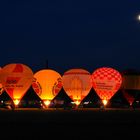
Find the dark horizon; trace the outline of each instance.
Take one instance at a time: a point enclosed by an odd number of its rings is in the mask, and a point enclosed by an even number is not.
[[[51,66],[48,62],[48,65],[46,65],[46,61],[44,64],[40,65],[39,64],[37,65],[30,65],[26,63],[22,62],[14,61],[12,62],[10,62],[6,64],[6,63],[2,66],[0,67],[2,68],[7,65],[13,63],[19,63],[27,65],[32,70],[34,74],[39,71],[45,69],[50,69],[54,70],[60,74],[61,76],[67,71],[71,69],[75,69],[76,68],[80,69],[84,69],[91,73],[91,74],[97,69],[103,67],[110,67],[117,70],[119,72],[123,74],[138,74],[139,76],[140,72],[140,69],[136,68],[128,67],[129,68],[125,67],[127,68],[123,67],[124,68],[110,66],[108,65],[101,65],[97,67],[93,67],[93,70],[92,67],[84,67],[83,65],[83,67],[79,65],[79,68],[78,66],[76,67],[77,66],[73,67],[72,66],[66,67],[62,67],[62,68],[59,66],[55,67],[55,64],[53,67],[53,63]]]

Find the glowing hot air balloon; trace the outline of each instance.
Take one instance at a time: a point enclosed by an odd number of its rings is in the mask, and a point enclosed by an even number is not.
[[[102,68],[100,68],[94,71],[92,75],[93,87],[98,95],[101,99],[104,105],[107,105],[108,102],[114,94],[118,91],[120,87],[122,82],[122,78],[120,73],[116,70],[112,68],[104,67]]]
[[[2,85],[2,83],[0,83],[0,95],[3,93],[4,89]],[[2,69],[0,66],[0,73]]]
[[[1,81],[4,88],[4,89],[12,99],[15,105],[19,105],[18,104],[23,96],[29,88],[31,86],[33,79],[33,73],[31,69],[27,66],[23,64],[9,64],[5,66],[4,66],[1,71],[0,74],[0,81]]]
[[[57,72],[53,70],[49,69],[44,69],[46,70],[41,70],[34,74],[34,83],[33,81],[32,86],[34,90],[37,94],[43,101],[46,106],[47,108],[48,106],[49,105],[51,100],[58,94],[62,87],[62,80],[61,75]]]
[[[87,96],[91,88],[92,88],[91,75],[89,72],[83,69],[73,69],[66,71],[64,74],[62,78],[63,86],[64,89],[68,96],[74,101],[77,106],[78,106],[83,99],[84,98]]]
[[[1,83],[0,84],[0,96],[4,91],[4,89]]]

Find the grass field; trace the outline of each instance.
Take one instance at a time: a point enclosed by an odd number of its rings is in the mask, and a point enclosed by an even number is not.
[[[79,109],[75,110],[51,109],[26,109],[16,109],[14,110],[0,109],[0,127],[1,136],[4,136],[5,138],[28,139],[50,139],[48,138],[54,139],[58,138],[59,139],[95,139],[99,138],[108,139],[122,139],[133,138],[133,139],[138,137],[140,132],[140,109],[135,110],[131,109],[107,109],[103,110],[97,109]]]

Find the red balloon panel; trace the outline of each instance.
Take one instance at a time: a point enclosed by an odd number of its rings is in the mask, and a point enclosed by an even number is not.
[[[120,87],[122,82],[122,78],[119,72],[111,68],[109,68],[103,67],[105,68],[100,68],[95,71],[92,75],[93,84],[93,88],[94,88],[96,92],[99,96],[102,99],[109,100],[116,92]]]

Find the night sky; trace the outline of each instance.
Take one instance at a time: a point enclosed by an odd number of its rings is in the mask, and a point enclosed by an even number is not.
[[[137,17],[140,13],[140,0],[69,0],[11,0],[3,0],[0,4],[0,11],[1,15],[0,22],[0,49],[1,47],[0,64],[1,67],[9,63],[23,63],[29,66],[35,72],[46,67],[46,62],[48,59],[49,68],[56,70],[62,74],[67,70],[71,68],[84,68],[91,72],[99,67],[106,66],[113,67],[119,70],[122,70],[130,68],[140,70],[140,21],[138,21]]]

